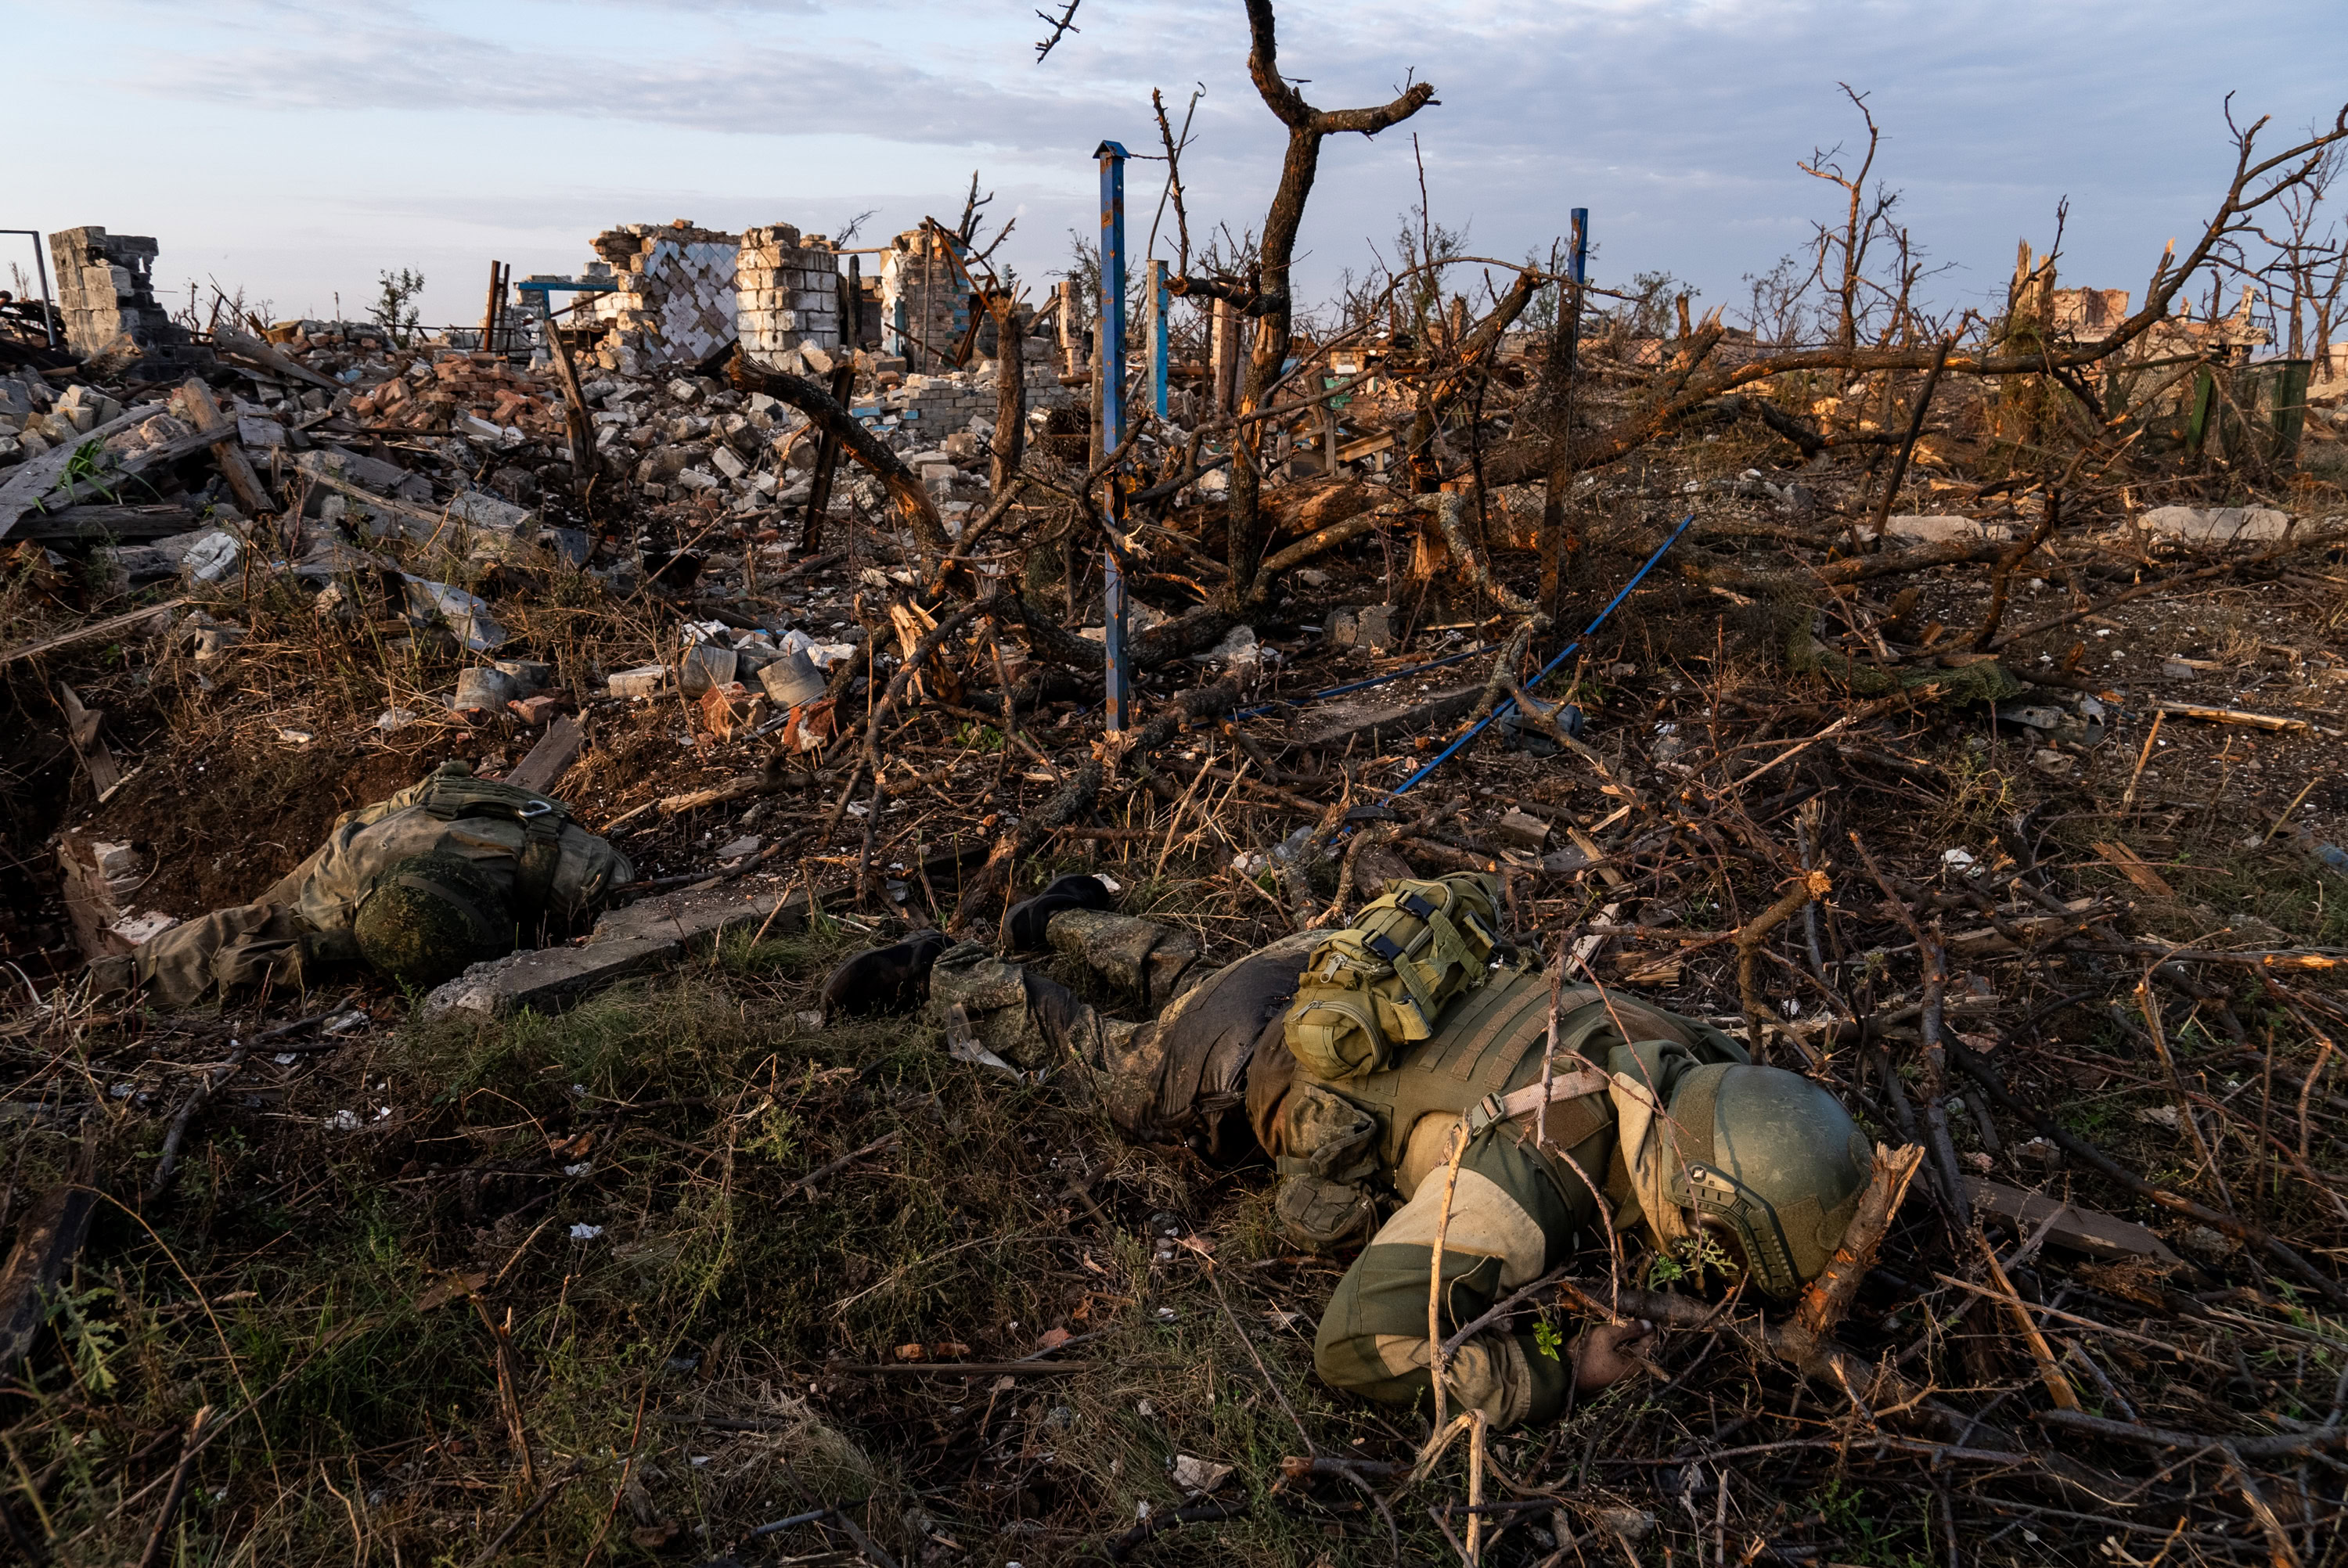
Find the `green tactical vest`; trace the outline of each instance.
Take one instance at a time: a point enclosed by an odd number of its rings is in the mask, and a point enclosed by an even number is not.
[[[1323,1248],[1366,1236],[1376,1225],[1375,1185],[1389,1185],[1401,1167],[1414,1124],[1437,1112],[1490,1122],[1498,1096],[1539,1082],[1548,1030],[1550,987],[1547,975],[1519,971],[1498,976],[1447,1008],[1432,1037],[1410,1048],[1391,1070],[1335,1081],[1320,1078],[1300,1061],[1281,1108],[1282,1152],[1274,1163],[1282,1178],[1274,1214],[1292,1238],[1303,1246]],[[1710,1060],[1746,1060],[1740,1048],[1716,1031],[1613,993],[1606,999],[1596,988],[1576,987],[1561,990],[1552,1082],[1585,1070],[1585,1055],[1603,1070],[1613,1039],[1593,1052],[1591,1041],[1621,1023],[1635,1040],[1675,1040]],[[1550,1103],[1545,1120],[1548,1143],[1569,1150],[1613,1121],[1608,1092],[1601,1089]]]

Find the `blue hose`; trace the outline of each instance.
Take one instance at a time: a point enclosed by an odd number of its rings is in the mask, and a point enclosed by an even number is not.
[[[1527,692],[1557,669],[1591,637],[1693,524],[1694,512],[1689,513],[1578,638],[1522,684]],[[1435,770],[1475,739],[1483,730],[1516,708],[1514,697],[1504,699],[1494,711],[1450,743],[1389,794],[1389,799],[1400,797],[1431,774]]]

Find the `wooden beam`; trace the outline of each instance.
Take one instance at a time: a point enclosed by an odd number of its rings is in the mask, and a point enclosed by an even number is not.
[[[0,668],[81,642],[123,631],[153,618],[184,607],[191,601],[189,596],[180,596],[165,601],[88,624],[73,630],[27,643],[0,654]]]
[[[585,733],[573,716],[564,715],[556,719],[529,753],[511,770],[503,782],[538,793],[551,793],[552,785],[569,769],[585,743]]]
[[[209,387],[198,377],[191,376],[173,397],[173,406],[201,432],[217,436],[211,446],[212,452],[239,502],[252,518],[277,509],[276,503],[246,456],[232,422],[220,411]]]
[[[175,503],[139,506],[79,505],[32,515],[12,532],[12,538],[67,542],[151,539],[190,531],[200,526],[194,515]]]

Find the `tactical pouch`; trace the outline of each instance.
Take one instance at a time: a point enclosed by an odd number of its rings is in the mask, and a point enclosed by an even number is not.
[[[1365,1184],[1377,1171],[1376,1121],[1370,1113],[1316,1084],[1299,1083],[1287,1095],[1282,1112],[1281,1154],[1275,1165],[1283,1177],[1274,1201],[1275,1219],[1285,1235],[1300,1246],[1319,1251],[1366,1235],[1375,1228],[1376,1209]]]
[[[1367,1192],[1358,1184],[1331,1182],[1308,1173],[1284,1178],[1274,1198],[1274,1218],[1283,1235],[1301,1249],[1316,1252],[1332,1250],[1350,1242],[1365,1239],[1376,1230],[1376,1208]]]
[[[1482,980],[1495,946],[1496,901],[1488,880],[1478,874],[1458,874],[1435,881],[1400,881],[1364,909],[1356,926],[1332,933],[1312,949],[1284,1023],[1286,1043],[1302,1066],[1321,1080],[1339,1081],[1386,1070],[1404,1043],[1429,1039],[1447,1003]]]

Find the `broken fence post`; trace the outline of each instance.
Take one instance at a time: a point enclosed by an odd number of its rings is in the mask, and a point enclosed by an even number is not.
[[[1144,319],[1149,351],[1151,409],[1160,421],[1169,417],[1169,362],[1170,297],[1168,286],[1168,263],[1161,258],[1145,261]]]

